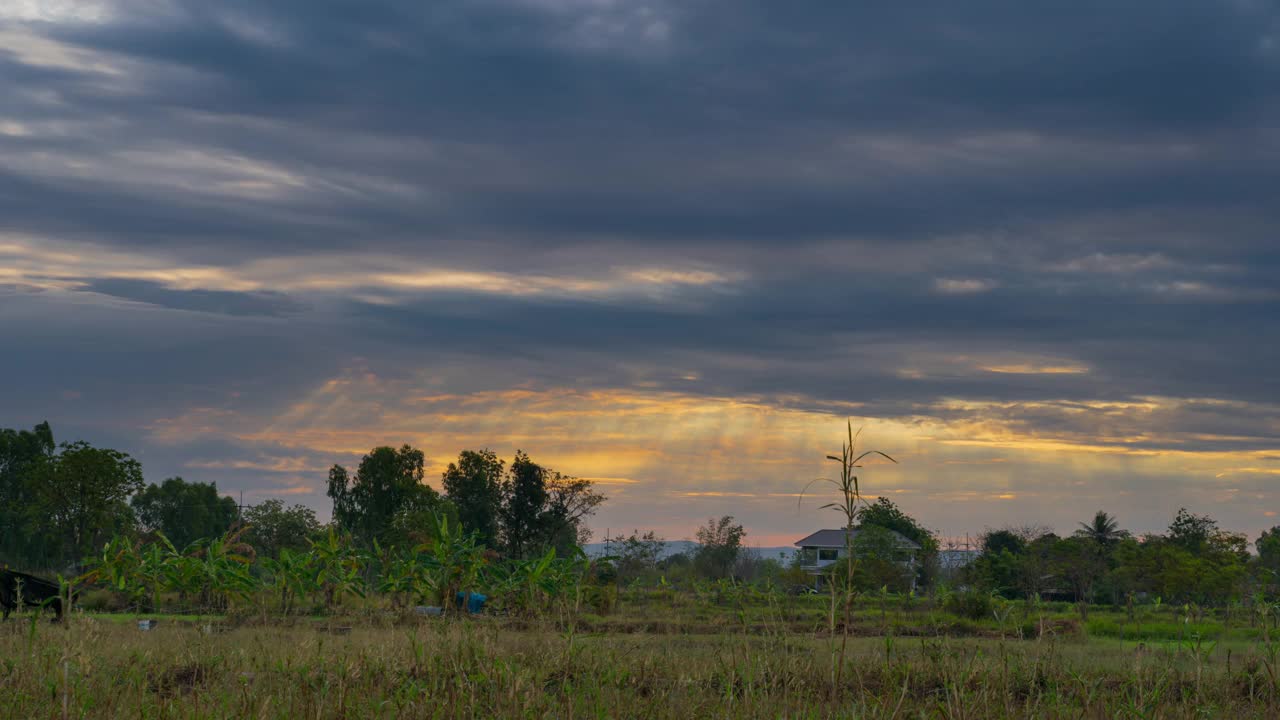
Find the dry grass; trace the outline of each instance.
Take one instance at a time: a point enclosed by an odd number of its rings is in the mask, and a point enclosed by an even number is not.
[[[342,623],[249,626],[209,634],[197,623],[163,622],[152,632],[139,632],[135,626],[76,616],[64,627],[13,621],[0,628],[0,707],[5,718],[61,718],[88,718],[163,718],[788,717],[952,718],[1275,717],[1280,715],[1280,693],[1266,648],[1251,644],[1224,645],[1198,654],[1086,639],[1025,641],[984,638],[851,638],[839,687],[830,682],[833,642],[807,634],[582,634],[535,627],[512,628],[500,620],[401,619],[357,624],[348,635],[322,631]]]

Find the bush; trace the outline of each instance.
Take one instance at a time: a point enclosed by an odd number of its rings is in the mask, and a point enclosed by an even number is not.
[[[954,593],[947,597],[944,606],[945,610],[957,616],[975,620],[988,619],[992,617],[994,608],[992,598],[988,594],[973,590],[967,590]]]
[[[618,601],[618,589],[616,584],[609,583],[607,584],[593,584],[586,586],[583,590],[583,594],[586,605],[597,614],[602,616],[610,614],[616,606]]]
[[[120,593],[105,589],[84,591],[77,599],[76,604],[86,612],[103,612],[110,613],[123,612],[129,609],[129,602],[126,596]]]

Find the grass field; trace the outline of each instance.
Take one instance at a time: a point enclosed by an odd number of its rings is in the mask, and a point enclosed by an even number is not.
[[[869,600],[859,604],[842,666],[836,667],[844,630],[830,634],[828,606],[822,597],[709,598],[653,594],[629,597],[612,615],[569,618],[426,618],[359,606],[338,617],[163,617],[152,632],[140,632],[130,616],[75,613],[62,627],[24,618],[0,626],[0,708],[5,718],[125,718],[781,717],[960,718],[1013,717],[1080,718],[1278,717],[1280,712],[1275,649],[1251,626],[1233,627],[1211,617],[1195,626],[1149,612],[1142,631],[1121,612],[1098,611],[1083,625],[1060,607],[1015,607],[1002,619],[962,620],[918,604]],[[1120,639],[1128,625],[1142,641]]]

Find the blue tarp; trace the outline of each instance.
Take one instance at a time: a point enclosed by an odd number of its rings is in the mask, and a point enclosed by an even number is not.
[[[486,595],[478,593],[459,591],[456,596],[456,601],[457,607],[461,608],[465,607],[468,612],[474,614],[482,612],[487,599]]]

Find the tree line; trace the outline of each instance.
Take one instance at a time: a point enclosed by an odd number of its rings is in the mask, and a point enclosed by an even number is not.
[[[48,422],[27,430],[0,429],[0,566],[57,571],[78,568],[84,558],[98,555],[108,540],[163,535],[176,549],[225,536],[230,530],[259,557],[278,558],[283,550],[304,551],[331,532],[362,549],[410,549],[434,542],[442,527],[456,528],[481,550],[514,559],[538,558],[550,551],[565,558],[589,539],[585,521],[605,499],[588,480],[570,477],[539,464],[521,451],[508,463],[489,450],[464,451],[442,472],[439,491],[427,484],[424,453],[410,446],[373,448],[352,471],[337,464],[328,473],[327,495],[333,502],[332,522],[322,525],[310,508],[273,499],[242,509],[212,483],[190,482],[178,477],[147,485],[139,462],[126,453],[80,441],[57,443]],[[962,569],[945,571],[938,561],[940,546],[934,535],[887,498],[856,505],[852,561],[829,569],[852,573],[852,585],[864,590],[945,587],[1011,598],[1049,598],[1076,601],[1084,612],[1095,603],[1125,604],[1149,598],[1219,607],[1259,595],[1280,595],[1280,526],[1267,531],[1250,547],[1245,535],[1226,531],[1208,516],[1181,509],[1165,532],[1136,536],[1120,528],[1113,516],[1103,511],[1065,537],[1041,528],[1007,528],[986,532],[977,558]],[[620,578],[638,580],[683,576],[753,580],[761,577],[796,585],[813,581],[799,563],[757,557],[744,546],[745,528],[727,515],[698,528],[696,550],[666,556],[664,540],[651,533],[609,538]],[[896,536],[910,539],[921,547],[911,563],[903,564]]]
[[[1102,510],[1066,538],[1041,528],[1008,528],[987,532],[982,539],[980,556],[958,574],[958,581],[1007,598],[1050,598],[1076,601],[1084,615],[1090,604],[1105,603],[1124,605],[1141,598],[1222,607],[1258,596],[1275,597],[1280,591],[1280,526],[1262,533],[1254,544],[1255,553],[1251,553],[1246,536],[1222,529],[1211,517],[1180,508],[1165,532],[1137,536],[1121,528],[1115,518]]]
[[[29,430],[0,429],[0,566],[59,571],[77,567],[113,539],[161,535],[176,548],[221,537],[238,527],[238,541],[253,547],[257,556],[278,557],[283,549],[304,550],[331,529],[362,548],[411,547],[432,540],[443,522],[476,539],[478,547],[514,558],[538,557],[550,549],[566,555],[590,536],[585,521],[605,499],[588,480],[569,477],[537,463],[519,451],[509,465],[490,450],[464,451],[441,475],[442,494],[425,482],[425,455],[411,446],[373,448],[353,471],[336,464],[328,474],[327,495],[333,502],[332,522],[322,525],[312,509],[273,498],[245,508],[219,492],[215,483],[191,482],[177,476],[152,485],[145,482],[141,464],[127,453],[79,441],[57,443],[47,421]]]

